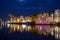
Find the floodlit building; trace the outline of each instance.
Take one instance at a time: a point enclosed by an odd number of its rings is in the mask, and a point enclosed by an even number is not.
[[[60,10],[55,10],[54,17],[55,15],[55,20],[53,21],[57,22],[60,22]]]

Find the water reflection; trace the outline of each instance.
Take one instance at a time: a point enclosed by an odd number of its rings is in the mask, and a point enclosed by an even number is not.
[[[19,32],[27,31],[25,32],[34,31],[41,33],[48,33],[46,34],[50,33],[51,34],[52,33],[53,35],[54,31],[57,31],[57,29],[59,33],[60,31],[60,27],[52,25],[53,26],[47,25],[33,25],[35,26],[23,24],[22,25],[16,24],[9,24],[8,23],[7,28],[9,28],[9,31],[12,32],[21,31]]]
[[[36,33],[40,35],[43,35],[41,34],[46,35],[52,34],[50,35],[54,36],[54,34],[57,39],[60,38],[60,27],[59,27],[56,25],[32,25],[34,26],[30,25],[22,24],[23,25],[15,24],[7,24],[7,27],[6,28],[8,29],[8,33],[20,31],[18,32],[31,32],[35,34]],[[6,29],[5,31],[7,31]]]

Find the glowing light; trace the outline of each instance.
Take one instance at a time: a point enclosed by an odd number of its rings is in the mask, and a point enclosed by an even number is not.
[[[23,30],[26,28],[26,25],[23,24],[22,26]]]
[[[27,22],[26,21],[23,17],[22,22],[23,23]]]
[[[31,28],[31,26],[28,26],[28,30],[32,29]]]
[[[21,19],[17,19],[17,22],[21,21],[19,20]]]
[[[55,27],[55,31],[59,32],[58,31],[58,27]]]
[[[8,29],[10,26],[10,24],[7,24]]]
[[[16,29],[14,26],[14,31],[15,33]]]
[[[25,23],[27,21],[23,20],[22,23]]]
[[[20,29],[18,24],[17,26],[17,30],[19,30]]]
[[[28,19],[27,21],[30,22],[32,21]]]
[[[42,27],[40,27],[40,30],[42,30]]]

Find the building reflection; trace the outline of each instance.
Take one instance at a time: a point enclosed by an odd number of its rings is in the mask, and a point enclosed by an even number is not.
[[[28,32],[36,33],[40,35],[43,34],[43,35],[47,35],[51,34],[53,36],[54,34],[57,39],[60,38],[60,27],[54,25],[50,26],[52,25],[33,25],[35,26],[23,24],[22,25],[16,24],[8,24],[9,28],[8,26],[9,30],[8,32],[11,32],[9,33],[18,31],[21,32],[25,32],[23,31]]]

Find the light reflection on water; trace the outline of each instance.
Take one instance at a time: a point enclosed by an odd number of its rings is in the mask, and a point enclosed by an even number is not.
[[[31,32],[29,31],[34,32],[35,31],[41,33],[41,32],[46,33],[46,32],[50,33],[53,32],[54,28],[53,30],[51,29],[55,26],[43,25],[35,25],[31,26],[33,25],[29,25],[21,24],[23,25],[13,24],[9,24],[5,27],[3,27],[1,28],[7,28],[8,30],[8,32],[16,32],[17,31],[22,32],[26,31],[24,32]],[[6,30],[7,29],[5,29],[5,30]]]
[[[60,35],[60,30],[56,28],[58,28],[58,26],[54,26],[53,24],[53,26],[47,25],[37,25],[31,26],[33,25],[29,25],[21,24],[23,25],[14,24],[10,24],[6,26],[2,26],[2,29],[1,27],[0,32],[7,34],[9,34],[15,32],[20,32],[21,33],[26,32],[30,32],[36,34],[36,32],[38,36],[38,34],[42,35],[40,34],[49,35],[47,34],[56,35],[54,36],[60,37],[60,36],[57,36],[59,34]],[[57,34],[54,34],[55,32]],[[52,32],[53,34],[51,34]],[[54,28],[55,28],[55,29],[54,30]],[[59,31],[56,31],[57,30]]]
[[[50,35],[48,36],[39,35],[39,36],[36,35],[29,32],[23,32],[21,33],[20,31],[18,32],[16,31],[16,32],[11,32],[11,34],[8,34],[10,30],[10,28],[7,27],[4,27],[1,29],[2,30],[2,35],[5,34],[5,36],[2,36],[3,39],[4,37],[7,38],[9,40],[11,39],[17,40],[19,38],[20,40],[23,40],[23,39],[33,39],[33,40],[36,40],[39,39],[39,40],[41,39],[41,40],[50,40],[51,39],[51,40],[55,40],[53,36],[50,36]],[[29,27],[31,26],[29,25]],[[12,29],[14,29],[12,28]],[[23,37],[25,37],[23,38]],[[17,25],[18,26],[18,25]],[[21,25],[20,26],[21,26]],[[20,33],[19,32],[20,32]],[[1,33],[0,33],[1,34]],[[1,36],[0,37],[1,37]]]

